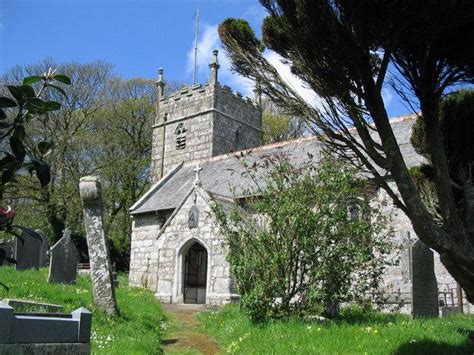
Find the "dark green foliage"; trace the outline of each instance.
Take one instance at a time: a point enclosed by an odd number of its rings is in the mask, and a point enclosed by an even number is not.
[[[474,90],[462,90],[448,94],[442,101],[440,108],[440,128],[443,134],[443,141],[449,165],[452,178],[459,180],[455,177],[460,174],[464,176],[468,173],[469,167],[474,161],[474,142],[471,135],[474,131]],[[411,141],[417,152],[429,159],[429,155],[426,143],[425,124],[421,116],[414,126]]]
[[[469,203],[463,193],[463,187],[474,183],[474,143],[472,139],[472,132],[474,132],[474,90],[464,90],[455,92],[446,96],[441,103],[440,110],[440,128],[443,133],[442,141],[447,155],[450,178],[453,182],[452,193],[455,199],[457,208],[463,216],[469,213]],[[431,163],[410,169],[412,177],[421,192],[427,206],[431,206],[430,212],[440,219],[440,211],[435,189],[435,170]],[[418,153],[424,156],[430,161],[430,157],[426,141],[425,122],[421,116],[414,125],[411,138],[411,142]]]
[[[367,294],[376,290],[386,263],[382,258],[392,249],[388,241],[389,219],[369,205],[369,200],[364,196],[365,184],[354,176],[354,171],[326,156],[314,170],[306,166],[297,168],[291,165],[285,157],[266,159],[261,165],[269,167],[268,177],[264,178],[256,198],[247,198],[242,206],[227,212],[216,202],[214,210],[229,247],[228,259],[242,299],[242,306],[254,321],[262,322],[272,318],[283,318],[321,313],[325,308],[328,316],[336,315],[339,302],[362,300]],[[249,168],[248,174],[258,174],[258,167],[255,171]]]
[[[0,96],[0,137],[2,146],[5,140],[9,140],[10,151],[3,151],[0,160],[1,181],[0,186],[0,199],[10,184],[15,184],[17,171],[24,169],[31,174],[35,173],[42,187],[46,186],[50,181],[50,168],[48,162],[42,158],[51,146],[51,142],[39,141],[36,146],[28,147],[25,141],[27,137],[25,126],[32,120],[39,120],[41,116],[47,116],[48,112],[59,110],[61,106],[59,102],[44,99],[45,93],[48,89],[57,90],[56,86],[52,84],[56,81],[60,81],[70,85],[70,79],[63,75],[55,74],[51,69],[42,76],[30,76],[23,79],[23,85],[4,85],[11,97]],[[43,82],[36,93],[31,85],[38,82]],[[3,111],[8,108],[8,112]]]

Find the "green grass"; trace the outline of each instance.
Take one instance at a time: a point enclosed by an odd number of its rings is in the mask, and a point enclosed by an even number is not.
[[[90,278],[86,276],[79,276],[75,285],[48,284],[47,279],[48,269],[21,271],[16,271],[10,267],[0,267],[0,281],[10,287],[9,293],[0,288],[0,298],[16,298],[63,305],[63,312],[68,313],[82,306],[93,312],[92,349],[93,354],[161,354],[161,337],[167,323],[161,307],[151,291],[126,287],[127,281],[125,277],[119,277],[121,286],[116,289],[117,301],[121,316],[115,318],[111,318],[95,308],[92,303],[92,295]]]
[[[474,332],[474,316],[458,315],[440,319],[424,320],[413,320],[408,316],[397,314],[383,314],[375,312],[364,313],[360,308],[354,307],[347,309],[339,320],[324,325],[320,323],[308,323],[295,319],[284,321],[275,321],[263,326],[253,325],[247,316],[235,306],[228,306],[218,312],[200,313],[199,318],[206,332],[213,336],[227,352],[242,354],[430,354],[474,354],[474,343],[468,339],[468,331]]]

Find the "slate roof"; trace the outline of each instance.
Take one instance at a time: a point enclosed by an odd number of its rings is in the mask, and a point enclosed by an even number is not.
[[[203,189],[214,195],[230,198],[234,196],[241,197],[254,193],[257,188],[256,183],[249,177],[241,160],[245,160],[245,164],[252,165],[256,162],[261,162],[264,156],[286,155],[296,166],[305,162],[312,156],[312,160],[317,162],[320,156],[322,146],[316,137],[311,136],[259,147],[244,152],[244,157],[239,160],[235,156],[241,156],[240,152],[199,160],[187,162],[177,168],[157,187],[156,185],[149,190],[139,202],[134,205],[130,211],[132,215],[176,208],[193,186],[195,175],[194,169],[198,163],[202,169],[199,174]],[[411,166],[419,164],[423,159],[414,150],[410,143],[411,130],[414,120],[412,116],[392,120],[392,125],[407,165]],[[259,173],[256,179],[257,184],[263,173]]]

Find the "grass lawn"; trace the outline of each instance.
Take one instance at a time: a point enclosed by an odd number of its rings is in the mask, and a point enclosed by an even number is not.
[[[360,308],[352,307],[344,311],[340,320],[331,322],[326,325],[318,323],[306,323],[296,319],[285,321],[275,321],[263,326],[253,325],[245,314],[239,311],[238,306],[228,306],[218,312],[200,313],[199,318],[206,332],[213,336],[229,353],[246,354],[427,354],[431,355],[440,354],[474,354],[474,342],[468,339],[468,331],[474,332],[474,316],[458,315],[440,319],[426,320],[413,320],[408,316],[397,314],[383,314],[375,312],[364,314]]]
[[[2,266],[0,270],[0,281],[10,287],[9,293],[0,287],[0,298],[15,298],[32,300],[63,305],[65,314],[82,306],[93,312],[92,349],[93,354],[161,354],[161,338],[166,322],[162,309],[152,292],[141,289],[133,289],[126,286],[127,282],[126,277],[120,277],[120,286],[116,290],[117,301],[121,315],[116,318],[110,318],[93,307],[92,302],[92,295],[90,278],[86,276],[79,276],[76,285],[49,284],[47,281],[48,269],[21,271],[16,272],[14,268]]]

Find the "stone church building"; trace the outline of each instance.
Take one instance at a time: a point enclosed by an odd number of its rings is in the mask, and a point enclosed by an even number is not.
[[[246,150],[245,161],[250,164],[272,154],[285,154],[296,164],[307,160],[310,155],[317,162],[322,146],[315,137],[306,137],[270,145],[263,145],[261,113],[257,96],[255,101],[233,92],[229,87],[219,85],[218,77],[217,51],[214,51],[214,59],[210,66],[210,80],[206,83],[189,86],[165,98],[163,72],[160,68],[157,84],[158,90],[156,119],[153,130],[151,177],[152,186],[132,207],[130,211],[133,218],[129,282],[131,286],[149,288],[155,292],[158,299],[165,303],[190,303],[223,304],[238,300],[226,255],[226,247],[211,211],[211,200],[230,206],[236,198],[243,197],[255,183],[243,173],[242,163],[235,158],[236,152]],[[401,253],[396,255],[400,262],[398,266],[390,268],[384,278],[388,301],[394,309],[409,312],[419,303],[422,312],[437,312],[438,305],[453,306],[458,304],[455,282],[440,263],[438,257],[418,242],[409,220],[402,212],[390,206],[393,211],[394,241],[401,246]],[[393,128],[408,165],[412,166],[420,163],[423,159],[415,153],[409,142],[413,118],[405,117],[393,121]],[[464,304],[465,312],[469,304]]]

